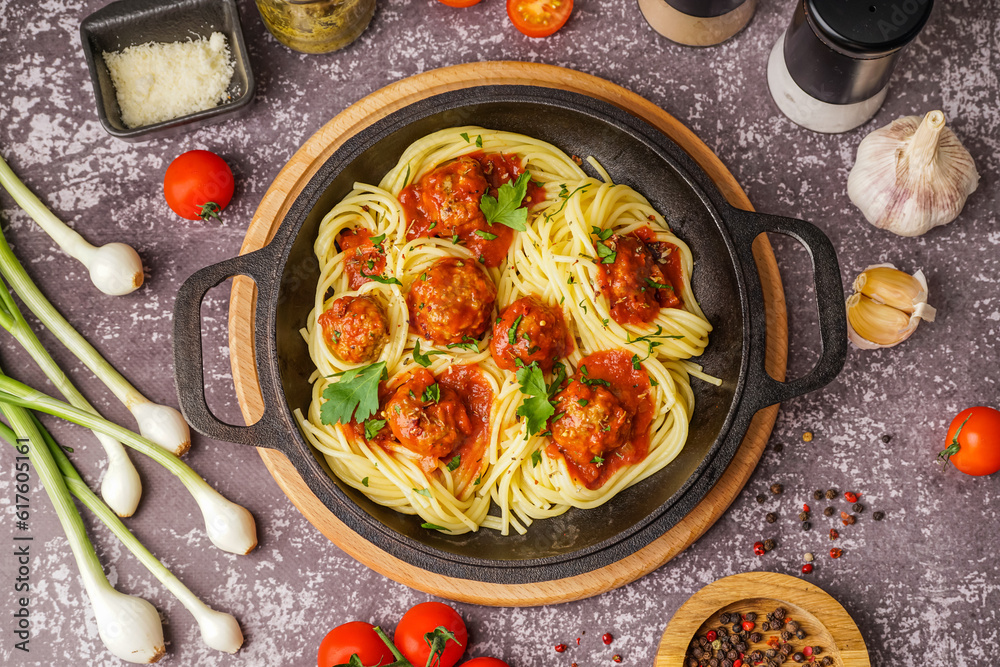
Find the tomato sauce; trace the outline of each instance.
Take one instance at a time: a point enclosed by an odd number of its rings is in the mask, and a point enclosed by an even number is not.
[[[494,325],[490,348],[493,359],[501,369],[513,372],[517,369],[517,359],[525,365],[537,363],[544,372],[550,371],[555,362],[574,350],[574,339],[565,324],[562,308],[555,306],[550,306],[535,295],[529,295],[514,302],[504,309]]]
[[[682,284],[682,272],[678,249],[670,243],[655,241],[655,236],[651,228],[645,227],[625,236],[615,235],[606,241],[596,241],[615,251],[615,259],[611,264],[599,263],[596,283],[599,293],[608,299],[612,318],[619,324],[642,325],[653,321],[661,308],[680,308],[684,304],[675,287]]]
[[[348,276],[350,290],[356,290],[372,279],[366,276],[377,275],[383,275],[386,267],[384,252],[372,243],[373,236],[364,228],[344,230],[339,236],[338,241],[341,249],[345,254],[345,270]]]
[[[578,382],[584,377],[606,381],[611,385],[607,388],[632,414],[630,437],[624,444],[602,455],[603,461],[600,465],[565,456],[555,442],[550,442],[547,448],[548,456],[562,456],[566,462],[571,475],[588,489],[594,490],[600,488],[622,467],[641,462],[648,454],[651,424],[654,416],[654,406],[648,372],[641,368],[637,370],[632,367],[632,354],[624,350],[612,350],[593,353],[581,360],[578,372],[570,382]],[[582,375],[584,366],[587,371],[586,376]]]
[[[479,208],[482,196],[487,193],[496,198],[499,187],[505,183],[512,182],[523,172],[518,155],[488,154],[478,152],[457,159],[433,170],[400,191],[399,200],[408,222],[407,240],[426,237],[453,238],[473,252],[486,267],[496,267],[505,259],[514,237],[514,230],[503,224],[489,224]],[[544,188],[529,181],[523,205],[529,207],[545,199]]]

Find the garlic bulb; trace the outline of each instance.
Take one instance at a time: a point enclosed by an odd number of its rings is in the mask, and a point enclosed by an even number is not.
[[[898,270],[891,264],[871,265],[856,278],[853,285],[854,293],[847,299],[848,337],[859,349],[877,349],[895,346],[910,337],[917,327],[921,320],[934,321],[936,312],[927,302],[928,293],[927,282],[921,270],[912,275]]]
[[[977,188],[979,177],[972,157],[952,131],[946,127],[944,113],[935,109],[922,118],[915,116],[902,117],[866,136],[859,145],[855,164],[849,175],[847,188],[850,199],[873,225],[903,236],[919,236],[936,226],[947,224],[956,218],[962,209],[968,196]]]

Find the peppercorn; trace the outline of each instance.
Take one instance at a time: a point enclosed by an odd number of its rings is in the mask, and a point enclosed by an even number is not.
[[[746,613],[744,617],[746,621],[755,622],[757,619],[757,615],[756,613],[751,611],[751,612]]]
[[[742,626],[739,620],[737,620],[737,621],[733,623],[732,628],[734,633],[738,633],[742,630]]]
[[[717,631],[717,636],[721,638],[723,638],[727,636],[728,632],[726,628],[724,627],[719,627]]]
[[[800,624],[796,621],[793,620],[788,622],[787,627],[791,632],[795,632],[800,628]]]
[[[863,513],[864,509],[864,506],[860,503],[856,503],[852,506],[852,510],[857,513]]]
[[[801,570],[803,574],[809,574],[813,571],[814,567],[811,563],[807,563],[802,566]]]
[[[804,560],[807,562],[811,562],[814,560],[814,556],[811,552],[807,552],[804,556]]]
[[[832,506],[824,509],[824,512],[823,512],[825,516],[830,517],[834,515],[835,511],[835,510]]]
[[[846,517],[842,518],[842,522],[844,526],[852,525],[856,523],[856,517],[853,515],[846,515]],[[845,513],[842,513],[842,517]]]
[[[722,613],[720,617],[720,623],[725,624],[731,623],[730,622],[730,614],[728,613]]]
[[[699,662],[697,659],[693,658],[689,658],[687,662],[687,667],[699,667]]]
[[[839,538],[839,532],[835,529],[831,529],[829,533],[829,536],[830,540],[835,540]]]
[[[763,651],[756,649],[749,655],[751,662],[759,662],[763,660],[764,656]]]
[[[765,554],[766,552],[763,542],[758,541],[754,543],[753,547],[753,551],[755,555],[761,556]]]
[[[791,640],[792,636],[793,636],[791,631],[787,630],[783,630],[780,635],[782,640],[786,642],[790,640]]]
[[[716,639],[712,641],[711,645],[713,649],[717,651],[721,649],[721,641],[722,640]]]
[[[776,495],[780,495],[783,491],[783,484],[775,483],[770,486],[770,490],[772,494]]]
[[[765,652],[768,659],[773,658],[777,655],[777,651],[774,649],[769,649]]]
[[[838,492],[834,489],[830,488],[832,489],[828,489],[825,495],[826,498],[831,500],[836,498],[838,496]]]
[[[775,453],[783,453],[784,444],[779,442],[774,444],[772,448]]]
[[[811,648],[814,655],[818,655],[822,653],[822,647],[818,646],[813,646],[809,648]]]
[[[845,499],[850,503],[854,503],[858,501],[858,494],[849,491],[844,494]]]
[[[800,640],[804,640],[807,636],[807,634],[804,630],[800,629],[799,630],[795,632],[795,636]]]
[[[806,531],[810,530],[811,526],[811,522],[805,521],[801,524],[802,530]]]
[[[804,654],[801,652],[796,652],[792,655],[792,659],[797,663],[801,663],[804,662],[805,658]]]
[[[765,503],[767,498],[764,494],[759,494],[756,496],[756,500],[758,504],[762,504]]]
[[[738,654],[736,650],[730,650],[726,653],[726,658],[730,660],[735,660],[738,656]]]
[[[829,656],[825,656],[821,661],[821,663],[822,667],[829,667],[834,664],[833,663],[833,659]]]
[[[716,658],[712,658],[709,662],[710,667],[720,667],[720,661]]]
[[[770,631],[771,629],[771,623],[767,621],[766,621],[761,625],[761,629],[765,632]]]
[[[804,521],[808,520],[809,516],[808,512],[804,511],[799,513],[798,517],[800,521]]]
[[[774,611],[774,618],[778,620],[784,619],[787,613],[783,607],[777,607]]]
[[[872,516],[873,520],[877,521],[881,521],[885,517],[885,513],[881,511],[877,511],[872,514]]]
[[[821,490],[817,490],[813,492],[813,498],[816,500],[821,500],[824,496],[824,492]]]
[[[779,653],[786,657],[794,651],[791,645],[786,643],[779,646]]]
[[[767,522],[772,524],[776,522],[777,518],[778,518],[776,513],[772,512],[766,514],[765,519]]]
[[[696,658],[701,658],[704,654],[704,653],[700,647],[696,647],[692,649],[692,655]]]
[[[811,442],[813,438],[813,433],[808,431],[803,433],[802,438],[803,442]]]
[[[745,653],[748,649],[748,644],[744,641],[740,641],[735,647],[739,653]]]
[[[765,552],[768,552],[772,550],[776,547],[776,542],[772,539],[766,539],[763,544]]]
[[[832,548],[830,551],[830,557],[834,559],[837,559],[841,557],[843,553],[842,549],[836,548]]]
[[[622,656],[617,654],[616,654],[612,657],[612,661],[616,663],[621,663],[622,661]]]
[[[751,643],[759,643],[764,638],[760,632],[754,632],[750,634],[749,639]]]
[[[721,667],[732,667],[733,663],[731,659],[725,658],[727,659],[723,659],[721,663]]]

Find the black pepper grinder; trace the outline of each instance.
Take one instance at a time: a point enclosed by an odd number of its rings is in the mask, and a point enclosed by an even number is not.
[[[689,46],[709,46],[718,44],[727,40],[742,30],[753,16],[758,0],[638,0],[639,7],[645,18],[652,28],[665,37],[677,43]]]
[[[768,65],[768,84],[773,99],[781,111],[794,122],[811,130],[830,133],[843,132],[859,126],[874,116],[884,101],[895,64],[904,47],[915,39],[927,21],[933,5],[933,0],[799,0],[789,26],[772,50]]]

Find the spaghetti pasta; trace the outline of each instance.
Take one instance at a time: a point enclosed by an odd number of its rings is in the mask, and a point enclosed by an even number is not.
[[[325,457],[335,475],[377,503],[421,518],[425,528],[458,534],[483,528],[524,533],[533,521],[599,505],[666,466],[683,449],[694,404],[691,376],[713,382],[692,360],[704,351],[712,328],[697,303],[690,284],[693,261],[690,250],[642,195],[627,186],[614,184],[596,161],[591,162],[602,180],[589,177],[575,160],[551,144],[522,135],[473,127],[441,129],[411,144],[377,186],[359,183],[322,221],[314,248],[321,267],[314,307],[302,332],[315,365],[312,401],[307,413],[295,412],[307,440]],[[523,204],[500,201],[516,177],[528,209],[522,231],[509,232],[496,225],[472,231],[428,217],[417,236],[410,210],[400,203],[441,194],[420,189],[437,178],[450,193],[471,170],[494,179],[489,193],[498,211],[507,212]],[[413,318],[425,304],[407,303],[442,266],[450,270],[440,289],[457,290],[464,271],[474,283],[484,274],[492,286],[477,293],[494,333],[475,336],[433,329],[429,339],[418,335]],[[320,318],[337,299],[362,296],[379,303],[390,335],[376,356],[361,363],[349,363],[333,350]],[[362,424],[323,423],[326,388],[372,363],[385,364],[378,412]],[[420,409],[437,401],[441,424],[453,418],[467,443],[439,457],[409,446],[386,406]],[[548,335],[558,358],[527,364],[525,354],[551,349],[529,336],[528,322],[536,323],[535,337]],[[626,426],[620,434],[586,421],[602,409]],[[539,322],[518,316],[510,326],[507,308],[516,303],[544,314]],[[577,451],[565,443],[573,437],[615,445]],[[494,262],[473,234],[503,251]],[[424,396],[398,397],[404,384],[425,390]],[[543,426],[529,430],[535,408],[541,410]],[[634,275],[646,276],[639,288],[623,288]],[[508,354],[509,370],[496,362],[500,347]],[[566,327],[568,345],[558,339],[558,327]],[[650,316],[637,320],[638,302]],[[471,402],[482,398],[480,415]],[[555,312],[558,326],[544,317]]]

